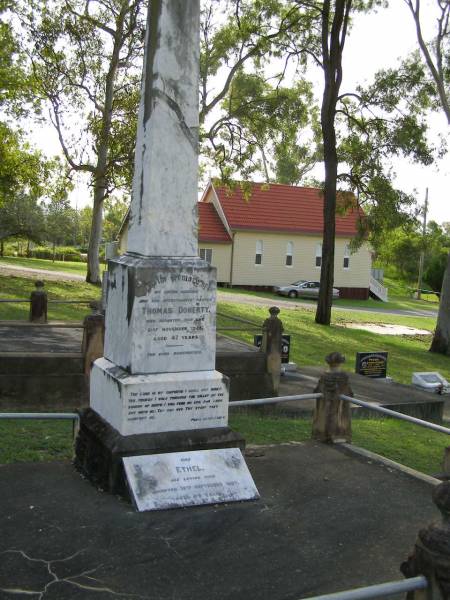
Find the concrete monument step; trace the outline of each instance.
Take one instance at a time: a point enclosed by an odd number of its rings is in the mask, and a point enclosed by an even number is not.
[[[0,375],[37,375],[39,376],[81,374],[83,371],[83,356],[81,352],[61,352],[56,354],[49,352],[0,352]]]
[[[82,373],[69,373],[56,375],[49,374],[43,375],[30,375],[26,374],[16,375],[10,375],[0,374],[0,410],[8,412],[18,412],[22,411],[37,412],[72,411],[87,405],[88,399],[88,391],[86,379]]]

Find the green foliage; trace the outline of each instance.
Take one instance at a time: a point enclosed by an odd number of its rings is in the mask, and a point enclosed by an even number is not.
[[[54,250],[51,248],[43,246],[37,246],[32,248],[29,254],[31,258],[43,259],[48,260],[53,260],[53,258],[58,261],[81,262],[86,262],[86,257],[82,257],[80,251],[74,247],[66,246],[57,246]],[[32,268],[32,264],[28,265]]]
[[[74,238],[74,232],[76,217],[76,212],[71,206],[67,198],[53,198],[46,207],[46,237],[53,245],[54,250],[57,244],[62,244],[71,237]]]
[[[128,203],[124,200],[120,198],[113,199],[111,198],[106,201],[105,206],[103,237],[105,241],[116,241],[119,231],[121,225],[128,208]]]
[[[226,97],[222,103],[223,115],[211,128],[209,133],[213,143],[214,152],[210,154],[224,175],[236,171],[242,179],[250,178],[253,173],[263,173],[266,181],[274,180],[280,183],[292,184],[298,183],[315,164],[319,157],[316,143],[309,131],[317,133],[318,125],[317,107],[314,105],[311,85],[303,80],[289,88],[278,85],[274,87],[267,82],[263,76],[256,73],[248,74],[241,70],[235,76]],[[304,139],[303,143],[300,142],[302,134]]]
[[[423,280],[427,287],[434,291],[440,291],[442,284],[443,276],[447,262],[447,256],[450,249],[450,236],[443,227],[432,221],[428,223],[426,235],[422,237],[421,226],[417,221],[413,221],[406,226],[398,228],[392,231],[387,230],[376,238],[377,259],[381,265],[389,265],[391,269],[394,268],[397,275],[409,282],[411,286],[416,286],[417,282],[419,258],[422,250],[425,254]]]

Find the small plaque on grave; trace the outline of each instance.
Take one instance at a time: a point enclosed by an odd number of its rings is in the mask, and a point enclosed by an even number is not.
[[[173,508],[259,499],[259,494],[241,452],[238,448],[219,449],[138,456],[122,457],[128,482],[134,502],[138,511],[161,510]]]
[[[290,345],[290,340],[291,336],[283,334],[281,344],[281,363],[284,364],[289,363]],[[261,348],[263,336],[260,334],[256,334],[258,335],[254,335],[254,345],[259,348]]]
[[[386,378],[388,353],[386,352],[356,352],[356,363],[355,372],[362,375],[373,378]]]

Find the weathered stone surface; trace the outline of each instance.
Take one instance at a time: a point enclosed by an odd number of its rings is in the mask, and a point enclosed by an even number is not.
[[[215,269],[200,259],[176,259],[138,258],[125,255],[109,262],[109,269],[106,320],[105,357],[134,374],[141,373],[179,372],[214,370],[216,338],[215,327],[216,305],[216,288]]]
[[[197,214],[198,134],[199,119],[198,100],[199,50],[199,2],[182,0],[154,0],[149,10],[143,84],[138,120],[138,130],[135,155],[135,165],[128,245],[128,252],[148,256],[166,256],[193,257],[198,255],[197,234],[198,221]]]
[[[427,598],[439,598],[446,600],[450,599],[450,482],[443,482],[434,489],[432,495],[433,501],[441,513],[441,519],[420,530],[412,553],[405,562],[401,564],[401,571],[406,577],[425,576],[428,581]],[[407,593],[407,600],[420,600],[425,597],[422,590]]]
[[[105,332],[104,315],[101,311],[101,302],[94,301],[89,304],[92,310],[92,314],[85,317],[83,321],[83,336],[81,348],[84,360],[84,374],[89,377],[92,365],[96,359],[102,357],[104,353],[104,338]]]
[[[123,460],[128,483],[131,488],[133,500],[139,511],[159,510],[189,506],[222,503],[243,500],[255,500],[259,498],[259,494],[248,470],[241,452],[238,448],[221,449],[126,457]]]
[[[226,426],[228,421],[228,378],[216,371],[204,371],[177,373],[163,373],[143,375],[132,375],[104,358],[100,358],[94,363],[91,373],[91,393],[90,406],[123,435],[221,427]]]
[[[312,434],[313,439],[328,443],[343,442],[351,443],[352,432],[351,427],[351,411],[349,402],[341,399],[340,395],[354,396],[350,386],[348,373],[340,370],[340,366],[345,361],[345,357],[336,351],[325,357],[330,370],[321,376],[314,392],[322,392],[322,397],[316,400],[316,405],[313,417]]]
[[[266,352],[267,362],[267,369],[271,376],[275,394],[278,394],[281,370],[281,353],[283,326],[282,322],[278,317],[280,310],[278,307],[274,306],[269,309],[270,317],[264,321],[262,330],[263,334],[261,347],[261,351]]]
[[[75,463],[78,469],[86,475],[97,485],[103,489],[122,495],[129,499],[129,491],[126,485],[122,457],[127,456],[135,456],[187,451],[208,450],[216,448],[240,448],[243,453],[245,449],[245,441],[242,436],[225,427],[142,434],[123,436],[105,420],[89,407],[81,413],[79,432],[76,441]]]

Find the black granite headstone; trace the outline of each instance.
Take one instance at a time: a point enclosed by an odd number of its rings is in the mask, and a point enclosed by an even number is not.
[[[374,378],[386,378],[388,353],[382,351],[378,352],[356,352],[356,359],[355,372],[362,375]]]
[[[289,359],[290,349],[290,335],[282,334],[281,347],[281,363],[289,363],[290,357]],[[254,346],[261,348],[263,335],[259,334],[254,336]]]

